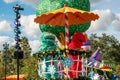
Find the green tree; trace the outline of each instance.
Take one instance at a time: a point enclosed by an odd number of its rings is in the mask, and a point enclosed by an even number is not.
[[[26,75],[26,77],[36,78],[38,76],[37,72],[38,74],[37,69],[38,69],[37,62],[34,58],[33,56],[28,57],[30,58],[24,59],[23,65],[24,63],[24,67],[21,68],[21,73]]]
[[[21,48],[21,51],[23,51],[24,57],[24,58],[19,60],[20,61],[20,65],[19,66],[20,72],[18,73],[23,74],[25,74],[27,76],[33,75],[35,77],[39,76],[37,74],[37,67],[36,62],[37,64],[36,59],[35,61],[31,54],[31,49],[27,38],[26,37],[22,37],[21,40],[20,44]],[[15,59],[14,58],[14,53],[16,50],[15,46],[10,46],[8,50],[7,51],[7,77],[8,75],[17,74],[17,60]],[[4,53],[5,52],[1,51],[0,56],[0,80],[3,76],[4,78]]]
[[[4,67],[0,62],[0,80],[4,77]]]
[[[5,63],[6,65],[6,75],[10,75],[11,73],[12,65],[13,57],[12,53],[13,54],[11,51],[11,48],[7,49],[5,52],[4,50],[0,52],[2,52],[1,60],[1,64],[5,67]],[[6,59],[6,63],[5,61]],[[4,72],[3,71],[3,73],[4,73]]]
[[[91,42],[92,46],[91,47],[92,52],[93,52],[99,47],[100,47],[102,52],[102,56],[103,60],[108,60],[116,63],[114,64],[116,65],[115,68],[117,69],[114,69],[118,72],[118,76],[120,76],[120,42],[112,35],[108,35],[104,33],[103,32],[102,36],[98,36],[95,34],[90,35],[89,38]]]
[[[3,55],[1,50],[0,52],[0,78],[1,80],[4,76],[4,72],[3,74],[4,70],[4,66],[2,61],[2,57]]]
[[[92,44],[91,48],[93,53],[99,46],[101,48],[103,59],[107,60],[111,60],[114,61],[119,64],[120,62],[120,57],[119,59],[120,55],[120,43],[119,42],[114,36],[108,35],[104,33],[103,32],[102,36],[98,36],[95,34],[90,35],[90,37],[89,38]]]
[[[34,78],[38,76],[37,73],[37,62],[38,61],[34,60],[34,58],[31,53],[31,49],[27,38],[26,37],[22,37],[21,40],[20,44],[21,46],[21,50],[23,51],[24,57],[20,62],[21,66],[20,67],[20,72],[21,74],[25,74],[27,76],[25,77],[30,77]]]
[[[116,70],[120,80],[120,64],[116,66]]]
[[[22,37],[20,44],[21,44],[21,48],[24,54],[24,59],[27,58],[29,58],[31,55],[31,49],[27,38],[26,37]]]

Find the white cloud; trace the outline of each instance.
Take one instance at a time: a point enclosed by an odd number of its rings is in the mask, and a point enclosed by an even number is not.
[[[105,1],[110,2],[112,0],[107,0]]]
[[[89,0],[92,7],[98,6],[100,3],[106,3],[106,4],[112,1],[111,0]],[[106,2],[108,2],[106,3]],[[102,6],[100,5],[100,6]]]
[[[89,0],[91,5],[91,6],[95,6],[100,2],[103,0]]]
[[[97,3],[101,1],[102,0],[89,0],[91,4],[92,3]]]
[[[29,41],[30,47],[32,48],[32,52],[34,52],[38,50],[40,45],[40,41],[39,40],[35,40],[33,41]]]
[[[115,26],[115,30],[119,31],[120,29],[120,13],[116,15],[116,20],[113,21],[113,23],[116,27]]]
[[[7,36],[0,36],[0,50],[4,49],[3,48],[3,44],[6,42],[10,45],[8,46],[14,45],[14,43],[15,41],[11,38]]]
[[[30,5],[34,7],[36,7],[38,4],[40,0],[21,0],[19,1],[25,4]]]
[[[10,22],[9,24],[8,22],[4,20],[5,21],[1,21],[0,24],[0,31],[11,31],[12,30],[10,26]]]
[[[36,38],[40,33],[40,30],[38,24],[37,25],[34,21],[35,16],[36,17],[35,15],[30,15],[28,16],[21,16],[21,17],[20,21],[22,26],[23,26],[23,30],[28,36]]]
[[[4,0],[5,3],[10,3],[18,1],[21,3],[29,5],[34,7],[38,7],[37,6],[40,0]]]
[[[4,0],[4,2],[9,3],[15,2],[17,0]]]
[[[109,35],[114,35],[120,42],[120,36],[119,38],[120,31],[119,33],[120,27],[120,13],[118,14],[113,13],[109,10],[97,10],[93,11],[93,12],[98,14],[100,18],[98,20],[94,21],[91,22],[91,25],[87,32],[89,34],[94,34],[95,33],[101,35],[103,33],[105,33]]]
[[[107,30],[111,25],[112,27],[113,23],[116,19],[116,15],[114,14],[109,10],[97,10],[93,11],[93,12],[98,14],[99,15],[99,19],[95,21],[93,21],[92,20],[91,25],[88,31],[102,30]]]

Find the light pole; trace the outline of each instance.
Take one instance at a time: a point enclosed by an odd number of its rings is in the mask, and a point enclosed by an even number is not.
[[[4,62],[5,72],[5,80],[6,80],[6,71],[7,73],[6,69],[7,57],[7,52],[9,45],[9,43],[8,45],[6,41],[4,45],[3,43],[4,54],[5,52],[4,57],[5,64]]]
[[[16,46],[15,44],[16,51],[14,53],[14,58],[17,59],[17,80],[19,80],[19,59],[22,59],[23,57],[23,52],[21,51],[20,42],[20,36],[19,35],[21,34],[20,27],[21,25],[19,20],[21,17],[20,13],[18,12],[24,10],[24,8],[20,8],[22,7],[17,4],[13,7],[14,9],[15,14],[16,12],[16,18],[14,22],[15,26],[14,33],[15,31],[15,36]]]

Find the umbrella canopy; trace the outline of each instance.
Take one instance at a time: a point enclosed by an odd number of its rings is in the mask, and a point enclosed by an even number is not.
[[[93,13],[81,10],[75,9],[76,8],[72,8],[68,7],[65,3],[64,7],[50,12],[45,13],[41,15],[34,19],[34,20],[36,23],[50,25],[55,26],[59,25],[57,26],[65,26],[65,36],[66,44],[66,48],[68,48],[69,42],[69,29],[68,31],[69,25],[76,25],[81,24],[92,21],[93,20],[98,19],[99,17],[98,15]]]
[[[105,71],[112,72],[112,69],[108,66],[103,66],[102,68],[101,66],[101,70]]]
[[[17,80],[17,75],[9,75],[11,76],[7,76],[6,79],[7,80]],[[21,74],[19,76],[19,80],[25,80],[25,75]]]
[[[43,24],[57,26],[55,25],[61,26],[65,26],[66,25],[65,20],[66,20],[65,17],[66,19],[65,15],[67,14],[68,18],[67,21],[68,19],[68,24],[71,25],[76,25],[81,24],[92,21],[93,20],[95,20],[99,18],[99,16],[98,15],[91,12],[87,12],[87,11],[80,10],[73,8],[68,7],[65,5],[64,7],[50,12],[45,13],[35,18],[35,20],[34,20],[36,23]]]

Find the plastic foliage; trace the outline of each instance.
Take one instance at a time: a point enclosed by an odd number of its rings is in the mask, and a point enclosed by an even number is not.
[[[65,52],[67,54],[65,55],[69,54],[73,56],[77,56],[78,55],[86,57],[90,57],[90,56],[92,52],[90,51],[80,50],[66,49],[62,49],[64,50],[60,50],[52,51],[46,50],[42,52],[41,51],[37,51],[37,52],[33,54],[34,58],[37,59],[43,58],[49,56],[53,56],[53,57],[57,56],[61,56],[64,55]],[[69,53],[66,52],[67,50]],[[73,53],[74,53],[74,54],[73,55]]]

